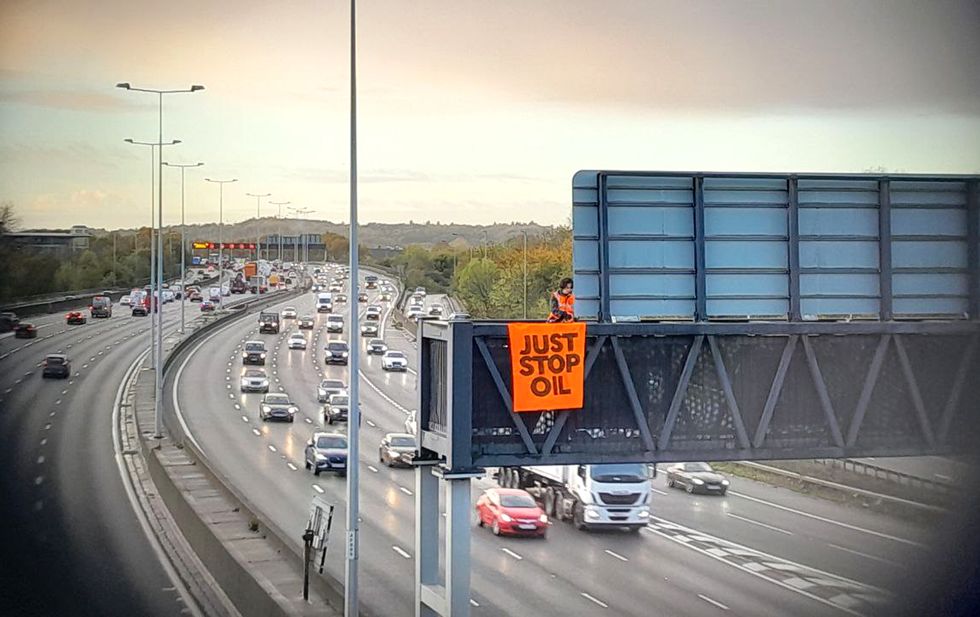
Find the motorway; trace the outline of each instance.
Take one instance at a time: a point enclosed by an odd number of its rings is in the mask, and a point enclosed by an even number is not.
[[[85,325],[65,326],[64,312],[29,320],[40,328],[37,339],[0,338],[0,429],[5,438],[0,454],[3,499],[0,503],[0,546],[4,547],[0,568],[0,604],[3,615],[40,615],[62,613],[77,615],[187,615],[183,598],[163,567],[134,514],[121,479],[112,438],[112,416],[117,390],[128,368],[149,345],[149,317],[132,317],[128,308],[116,305],[111,319],[89,319]],[[66,352],[72,360],[72,376],[66,380],[42,379],[40,364],[47,353]],[[179,325],[179,303],[163,305],[165,328],[169,330]],[[197,306],[188,306],[188,319],[197,315]]]
[[[719,615],[866,615],[910,587],[918,573],[911,569],[931,555],[934,538],[930,530],[887,516],[861,511],[748,480],[736,478],[727,497],[703,497],[665,488],[663,474],[654,480],[653,520],[640,536],[614,532],[583,533],[564,523],[554,524],[546,541],[498,538],[474,527],[472,541],[473,615]],[[327,473],[317,477],[304,470],[304,448],[313,431],[323,426],[314,388],[322,376],[349,380],[346,367],[322,365],[320,351],[328,338],[347,338],[325,333],[325,316],[319,315],[307,351],[286,349],[285,341],[296,325],[287,320],[278,336],[257,334],[257,323],[249,317],[225,326],[196,344],[167,385],[168,404],[176,407],[211,466],[298,546],[313,496],[321,494],[338,506],[327,567],[331,575],[343,581],[342,535],[345,481]],[[361,602],[372,616],[413,615],[414,470],[386,468],[377,462],[377,447],[385,432],[402,432],[406,414],[416,406],[415,372],[391,374],[381,371],[379,357],[362,355],[361,404],[364,417],[361,434]],[[269,373],[275,390],[287,392],[300,409],[295,424],[265,424],[256,415],[261,394],[239,393],[240,353],[244,341],[258,338],[270,345]],[[391,348],[404,350],[415,365],[414,344],[404,332],[386,329],[384,338]],[[300,315],[314,314],[312,293],[267,310],[296,306]],[[474,481],[474,497],[495,482],[488,478]],[[444,300],[430,296],[426,304]]]

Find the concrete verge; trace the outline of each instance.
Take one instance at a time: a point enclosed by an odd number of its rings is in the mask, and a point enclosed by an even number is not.
[[[171,435],[161,440],[153,440],[153,371],[139,371],[132,388],[134,395],[131,409],[142,439],[142,450],[148,471],[157,491],[183,535],[210,575],[241,615],[248,617],[314,615],[336,617],[342,616],[343,592],[318,575],[311,577],[311,600],[306,603],[302,598],[302,559],[279,530],[274,530],[209,467],[205,456],[189,445],[176,422],[166,422]],[[167,370],[192,342],[217,328],[248,315],[250,310],[288,299],[290,294],[271,294],[216,319],[205,316],[198,317],[185,336],[171,335],[165,341],[165,380],[172,377]]]

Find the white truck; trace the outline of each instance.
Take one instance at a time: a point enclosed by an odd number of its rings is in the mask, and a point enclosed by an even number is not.
[[[552,518],[571,522],[579,529],[624,527],[635,533],[647,525],[650,513],[651,489],[648,467],[641,463],[621,464],[511,467],[500,468],[497,475],[498,483],[504,488],[520,488],[526,490],[542,502],[545,512]]]
[[[317,294],[315,305],[316,311],[319,313],[328,313],[332,312],[332,294],[327,292],[322,292]]]

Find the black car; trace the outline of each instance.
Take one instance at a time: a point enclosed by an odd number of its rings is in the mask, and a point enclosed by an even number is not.
[[[36,326],[34,324],[26,322],[19,322],[13,329],[15,338],[36,338],[38,334]]]
[[[336,471],[341,478],[347,475],[347,459],[348,444],[346,435],[338,433],[316,432],[305,447],[305,468],[312,470],[315,475],[319,475],[323,471]]]
[[[360,303],[366,303],[368,300],[368,295],[363,292],[359,292],[357,296],[357,301]]]
[[[414,435],[403,433],[387,433],[383,439],[379,448],[379,462],[380,462],[390,467],[399,465],[406,466],[411,466],[417,447],[416,441]]]
[[[265,343],[261,341],[247,341],[244,345],[242,356],[242,360],[243,364],[261,365],[265,365],[267,353]]]
[[[63,378],[68,378],[70,375],[70,361],[65,354],[48,354],[42,364],[42,378],[54,377]]]
[[[0,332],[8,332],[13,330],[20,322],[16,314],[12,312],[0,312]]]
[[[370,355],[382,355],[389,349],[382,339],[378,338],[372,338],[367,343],[367,353]]]
[[[298,329],[307,329],[312,330],[315,326],[315,319],[311,316],[303,316],[299,321]]]
[[[270,420],[280,420],[288,422],[294,422],[295,414],[298,410],[298,407],[290,401],[288,395],[281,393],[267,393],[263,398],[260,404],[260,409],[259,416],[263,421]]]
[[[280,330],[280,317],[279,313],[265,312],[260,312],[258,321],[260,325],[259,330],[260,334],[265,333],[278,334]]]
[[[324,362],[327,364],[339,364],[348,365],[349,347],[348,342],[338,340],[328,342],[325,348],[325,357]]]
[[[323,408],[323,413],[324,421],[328,424],[332,424],[335,422],[345,422],[348,420],[349,408],[349,397],[345,394],[334,394],[329,397],[329,402]]]
[[[686,489],[688,493],[701,492],[711,494],[725,495],[730,483],[723,475],[713,470],[709,464],[702,462],[675,463],[667,468],[667,486],[672,488],[676,487]]]

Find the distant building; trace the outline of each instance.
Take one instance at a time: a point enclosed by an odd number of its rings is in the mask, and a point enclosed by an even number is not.
[[[6,233],[3,237],[4,241],[15,247],[35,253],[44,253],[59,257],[67,257],[78,251],[89,249],[90,239],[94,234],[91,229],[83,225],[75,225],[69,231],[59,230],[34,230]]]

